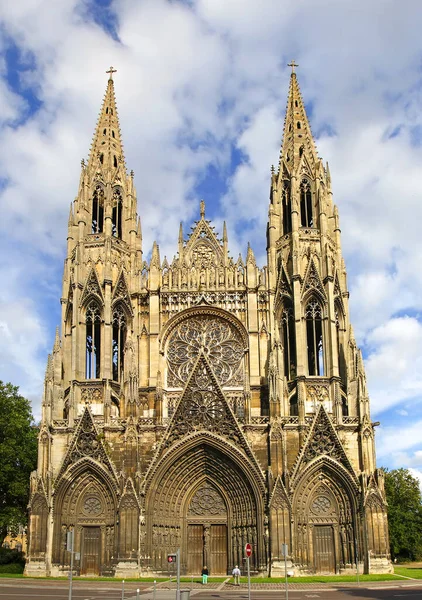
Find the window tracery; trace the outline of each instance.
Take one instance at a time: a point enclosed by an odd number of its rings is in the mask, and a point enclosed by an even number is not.
[[[283,345],[284,373],[285,377],[289,380],[296,378],[296,355],[295,332],[295,323],[292,303],[289,299],[285,298],[283,308],[281,314],[281,328],[280,335]]]
[[[93,195],[92,210],[92,220],[91,233],[103,233],[104,213],[104,192],[103,188],[99,185],[97,185]]]
[[[233,325],[221,318],[210,315],[203,315],[192,317],[180,323],[172,334],[168,344],[167,354],[168,366],[167,383],[169,387],[183,387],[201,351],[206,356],[220,384],[237,386],[243,384],[243,360],[244,352],[241,337]]]
[[[101,312],[97,302],[93,300],[88,304],[86,311],[86,378],[91,379],[100,378],[101,368]]]
[[[112,235],[120,239],[122,238],[122,201],[121,192],[119,189],[115,189],[113,193],[113,198],[112,221]]]
[[[189,506],[188,515],[193,516],[202,516],[206,515],[208,516],[225,515],[227,511],[225,503],[223,499],[217,490],[209,484],[206,484],[197,490],[192,499]]]
[[[300,190],[301,221],[301,225],[304,227],[313,227],[314,225],[313,209],[312,202],[312,194],[310,184],[307,179],[303,179],[301,183]]]
[[[311,298],[306,307],[305,311],[307,342],[308,366],[308,372],[310,376],[324,376],[324,358],[323,335],[323,330],[322,326],[323,320],[323,313],[321,304],[314,298]]]
[[[127,329],[126,313],[119,303],[113,310],[113,326],[112,349],[112,362],[113,380],[120,381],[123,372],[124,364],[124,353]]]
[[[287,181],[283,183],[282,194],[282,198],[283,220],[283,234],[291,233],[292,229],[292,212],[290,192],[290,187]]]

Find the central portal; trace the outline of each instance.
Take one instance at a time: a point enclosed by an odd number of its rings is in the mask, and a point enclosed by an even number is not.
[[[204,482],[196,491],[190,501],[187,516],[187,552],[188,556],[187,567],[189,574],[199,574],[204,566],[208,567],[209,573],[213,575],[227,575],[228,563],[227,509],[224,499],[216,488],[208,482]]]
[[[188,556],[188,573],[193,575],[200,574],[203,567],[206,565],[211,575],[223,575],[227,574],[228,567],[227,558],[227,524],[190,524],[188,527],[188,538],[187,542]]]

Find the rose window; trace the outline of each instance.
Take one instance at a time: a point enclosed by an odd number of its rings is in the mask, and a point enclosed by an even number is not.
[[[193,317],[179,324],[171,336],[168,346],[167,354],[168,362],[168,373],[167,382],[170,387],[183,387],[186,383],[190,373],[200,353],[204,354],[220,384],[225,385],[240,385],[243,381],[242,362],[244,354],[244,347],[241,337],[235,327],[223,319],[209,315],[201,317]]]
[[[326,496],[319,496],[317,497],[316,497],[312,504],[311,509],[313,513],[317,514],[321,514],[326,513],[330,510],[331,506],[331,502],[329,498]]]
[[[102,509],[101,503],[99,499],[94,496],[90,496],[92,497],[87,497],[84,502],[83,508],[83,512],[88,515],[97,515],[101,513]]]
[[[199,390],[195,390],[191,395],[189,399],[190,400],[185,418],[191,420],[197,426],[201,426],[206,429],[209,426],[214,426],[225,417],[225,411],[220,399],[214,392]]]

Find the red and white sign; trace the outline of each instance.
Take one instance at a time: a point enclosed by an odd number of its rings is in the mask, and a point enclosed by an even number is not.
[[[245,553],[248,558],[252,555],[252,547],[250,543],[246,543],[245,548]]]

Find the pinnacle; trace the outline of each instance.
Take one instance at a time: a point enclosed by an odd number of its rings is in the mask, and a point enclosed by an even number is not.
[[[101,168],[114,170],[118,168],[121,162],[123,166],[125,172],[126,171],[123,151],[123,147],[116,103],[114,87],[114,81],[110,75],[96,127],[91,148],[88,163],[88,167],[96,169]]]
[[[290,78],[290,84],[287,103],[281,151],[280,156],[280,165],[283,160],[290,171],[298,165],[301,158],[304,155],[312,166],[316,165],[318,161],[317,153],[314,141],[297,79],[296,73],[293,71]]]

